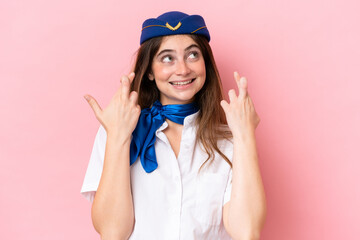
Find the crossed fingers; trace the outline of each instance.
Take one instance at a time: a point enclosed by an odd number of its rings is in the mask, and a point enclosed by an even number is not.
[[[221,101],[221,105],[222,105],[225,111],[227,111],[229,108],[229,104],[230,104],[236,101],[240,102],[245,100],[248,96],[247,87],[247,81],[245,77],[239,77],[241,76],[237,73],[239,72],[234,72],[234,76],[236,83],[238,87],[239,94],[237,97],[236,91],[233,89],[229,90],[228,94],[229,96],[229,103],[228,103],[224,100]]]
[[[239,100],[242,100],[246,98],[248,94],[247,91],[247,81],[245,77],[240,77],[239,73],[238,72],[234,72],[234,76],[236,83],[238,87],[239,93],[239,97],[238,95]],[[231,102],[232,101],[236,99],[236,95],[235,90],[231,89],[229,92],[229,97]]]
[[[121,102],[125,103],[129,100],[132,104],[136,105],[137,99],[137,93],[134,91],[130,93],[130,85],[133,80],[134,80],[135,74],[136,73],[132,72],[130,74],[122,76],[120,80],[120,86],[117,90],[113,97],[117,98],[121,100]],[[95,98],[88,94],[87,93],[84,97],[88,102],[98,119],[101,115],[103,111],[103,110],[96,100]]]
[[[124,101],[131,100],[129,101],[134,100],[134,93],[130,94],[130,85],[132,81],[133,81],[135,76],[134,72],[132,72],[128,75],[123,75],[120,80],[120,86],[115,94],[115,97],[120,98],[120,100]]]

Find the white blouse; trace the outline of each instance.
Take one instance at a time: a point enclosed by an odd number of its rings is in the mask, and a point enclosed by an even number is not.
[[[189,240],[193,239],[220,240],[231,239],[224,227],[222,219],[223,205],[230,200],[231,190],[232,171],[229,165],[220,155],[215,152],[215,159],[210,165],[206,164],[198,175],[198,169],[208,156],[199,143],[195,145],[196,128],[195,123],[198,112],[185,118],[178,157],[177,159],[166,136],[162,131],[169,125],[165,122],[156,132],[155,150],[159,168],[150,173],[146,173],[141,164],[139,158],[131,167],[131,183],[133,198],[135,221],[133,232],[129,239],[134,240],[141,240],[145,239],[152,240]],[[95,140],[90,160],[82,187],[81,194],[92,203],[100,181],[104,160],[106,140],[106,130],[100,125]],[[220,150],[232,161],[233,143],[227,140],[220,140],[218,144]]]

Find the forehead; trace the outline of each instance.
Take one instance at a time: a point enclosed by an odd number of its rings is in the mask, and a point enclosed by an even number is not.
[[[189,46],[193,44],[195,44],[197,45],[195,41],[188,35],[169,35],[171,36],[167,36],[163,37],[159,50],[160,51],[164,49],[182,50]]]

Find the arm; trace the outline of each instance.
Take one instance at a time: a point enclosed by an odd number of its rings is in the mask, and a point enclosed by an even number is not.
[[[85,97],[93,110],[97,118],[106,130],[107,134],[103,172],[100,181],[92,206],[92,217],[94,228],[101,236],[102,240],[111,240],[128,239],[132,233],[135,221],[134,214],[130,180],[130,149],[131,135],[137,123],[140,113],[140,107],[137,103],[137,93],[132,91],[129,95],[130,82],[135,78],[132,72],[129,76],[123,76],[120,87],[112,99],[108,107],[103,110],[101,108],[93,97],[86,95]]]
[[[128,239],[132,232],[135,220],[134,217],[130,180],[129,151],[130,145],[130,141],[119,142],[117,138],[111,135],[109,135],[107,139],[103,172],[101,178],[94,200],[92,207],[92,218],[94,227],[104,240],[119,239]]]
[[[245,133],[243,139],[234,139],[233,171],[232,188],[230,201],[224,205],[223,217],[224,223],[226,229],[233,239],[244,239],[248,240],[259,239],[261,230],[264,223],[266,212],[266,203],[264,190],[258,164],[258,159],[256,149],[255,134],[250,132],[246,138]]]
[[[252,102],[247,93],[247,83],[245,79],[240,84],[240,77],[236,72],[235,76],[239,89],[239,96],[236,96],[234,89],[229,91],[230,105],[223,100],[221,104],[226,114],[226,117],[234,138],[233,167],[232,191],[230,201],[224,205],[223,212],[224,226],[231,237],[236,240],[248,240],[259,239],[261,230],[265,221],[266,211],[266,202],[265,195],[258,163],[258,159],[256,147],[255,130],[260,120],[256,113]]]

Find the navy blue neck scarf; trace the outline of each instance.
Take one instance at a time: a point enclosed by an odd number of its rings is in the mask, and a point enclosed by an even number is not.
[[[146,172],[149,173],[155,170],[158,166],[156,158],[154,143],[156,138],[155,133],[158,128],[165,122],[165,119],[168,119],[174,122],[179,124],[183,124],[185,117],[194,113],[198,111],[197,106],[193,103],[187,104],[167,105],[163,106],[157,99],[151,108],[146,108],[142,110],[136,127],[132,134],[132,139],[130,147],[130,166],[134,163],[140,154],[140,160],[143,167]]]

